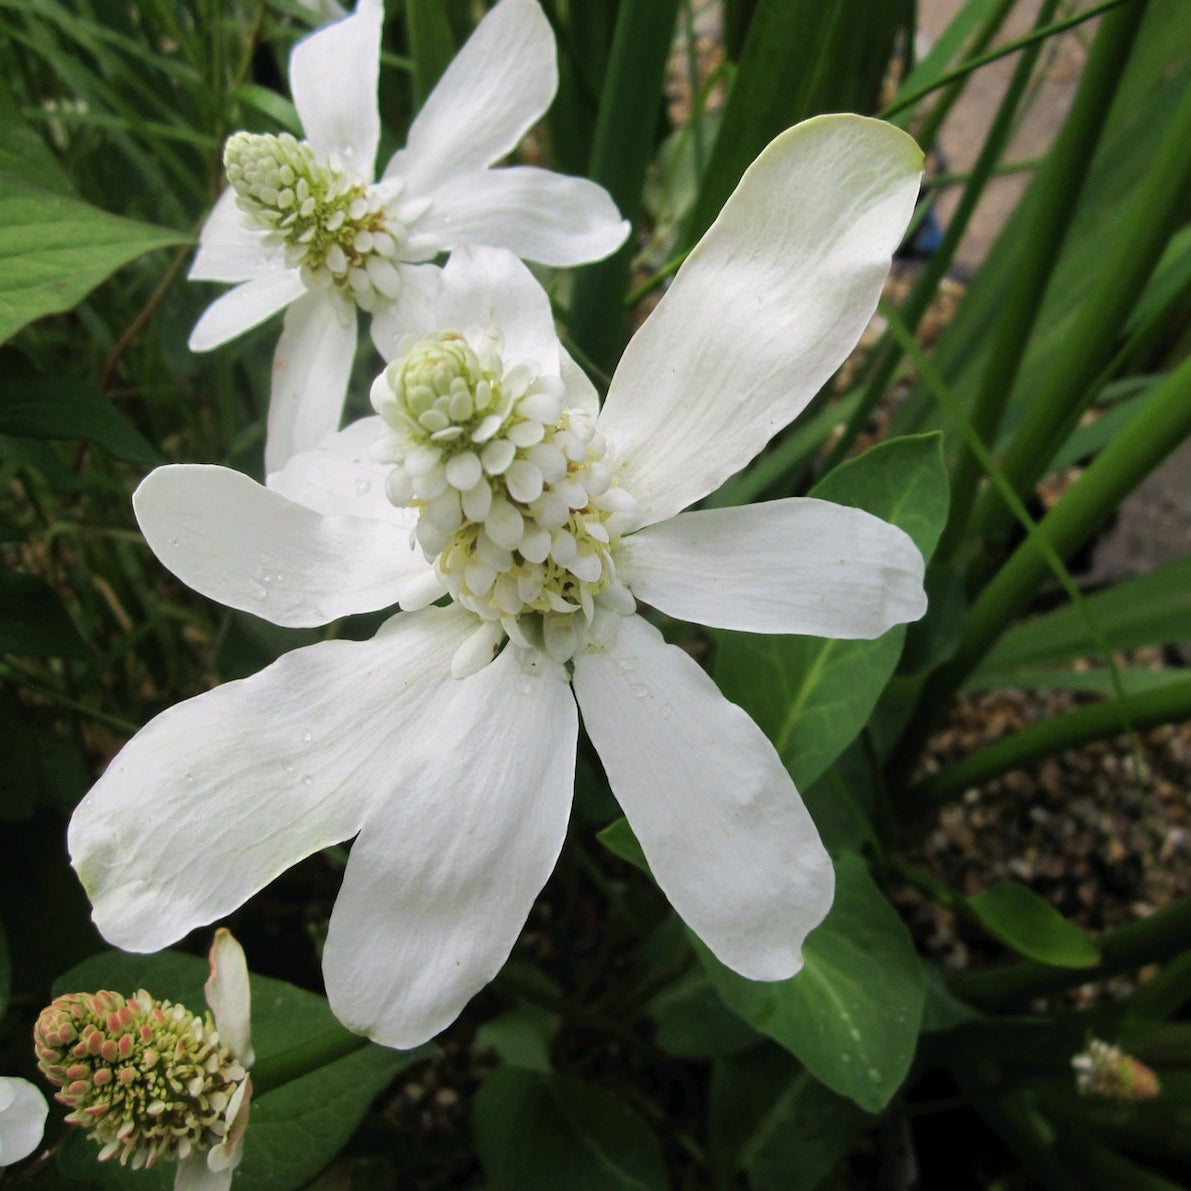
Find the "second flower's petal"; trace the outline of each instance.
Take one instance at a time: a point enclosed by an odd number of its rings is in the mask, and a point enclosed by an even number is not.
[[[626,618],[613,648],[605,653],[581,654],[575,660],[574,684],[585,726],[601,758],[612,789],[639,840],[656,881],[680,916],[726,965],[750,979],[779,981],[799,971],[805,935],[824,918],[834,894],[832,866],[812,821],[772,745],[746,713],[726,700],[695,661],[640,617]]]
[[[306,290],[296,269],[277,273],[269,273],[244,283],[217,298],[202,314],[192,331],[188,343],[191,350],[196,352],[212,350],[257,325],[301,296]]]
[[[441,287],[436,304],[436,313],[441,329],[498,328],[503,338],[502,356],[507,367],[516,362],[533,362],[537,374],[559,375],[559,345],[548,295],[525,265],[513,254],[503,249],[480,247],[464,247],[454,251],[442,272]]]
[[[561,268],[602,259],[618,248],[628,235],[630,225],[621,216],[606,189],[591,181],[532,167],[510,167],[454,175],[433,192],[433,205],[417,226],[419,231],[440,238],[446,247],[472,242],[505,248],[522,258]]]
[[[211,1170],[208,1164],[208,1151],[193,1150],[186,1157],[178,1160],[172,1191],[230,1191],[235,1168],[230,1166],[218,1171]]]
[[[229,683],[172,707],[152,720],[124,747],[73,814],[67,836],[71,860],[92,902],[94,920],[107,941],[127,951],[150,952],[169,945],[192,929],[226,915],[303,856],[356,834],[374,802],[390,796],[402,785],[404,736],[393,730],[410,719],[423,699],[433,700],[438,687],[449,682],[450,658],[474,626],[474,619],[453,609],[431,609],[393,617],[375,638],[367,642],[331,641],[295,650],[252,677]]]
[[[319,626],[344,615],[386,608],[405,599],[415,606],[424,605],[426,589],[438,590],[428,563],[411,545],[408,531],[389,522],[349,516],[326,516],[260,485],[235,470],[206,465],[173,465],[155,469],[139,486],[133,499],[138,522],[148,543],[161,562],[191,588],[227,606],[252,613],[277,624],[295,627]]]
[[[750,166],[709,231],[691,253],[663,299],[631,341],[617,368],[600,419],[600,430],[618,449],[621,485],[638,499],[638,526],[665,519],[710,492],[739,469],[800,412],[853,348],[874,310],[894,251],[914,210],[923,156],[911,137],[888,124],[852,115],[827,115],[805,121],[777,137]]]
[[[836,638],[874,638],[896,624],[918,619],[926,610],[923,557],[904,531],[864,511],[812,498],[792,498],[752,506],[687,512],[625,538],[616,552],[617,572],[637,597],[672,616],[716,627],[763,633],[793,633]]]
[[[319,290],[307,292],[286,311],[283,332],[274,354],[265,456],[266,473],[277,471],[291,456],[313,448],[338,428],[356,348],[358,321],[355,308],[336,294]]]
[[[379,117],[377,95],[381,33],[383,21],[383,0],[360,0],[353,14],[306,37],[294,47],[290,61],[290,88],[307,140],[321,160],[332,160],[343,166],[357,181],[368,183],[373,179],[376,150],[379,137]]]
[[[385,361],[390,361],[400,354],[400,342],[406,335],[421,337],[440,329],[435,318],[435,303],[439,291],[442,270],[434,264],[397,264],[402,286],[396,299],[379,304],[372,314],[370,328],[374,345]]]
[[[228,929],[221,928],[216,931],[209,953],[210,975],[204,986],[204,994],[222,1041],[243,1067],[251,1067],[254,1061],[254,1053],[251,1041],[251,999],[247,961],[241,946]]]
[[[389,163],[384,176],[399,176],[408,183],[410,193],[427,194],[453,174],[482,169],[510,152],[548,107],[556,91],[558,78],[553,33],[536,0],[503,0],[486,15],[446,69],[410,127],[407,144]]]
[[[48,1102],[36,1086],[23,1078],[3,1076],[0,1080],[0,1167],[11,1165],[33,1153],[41,1140],[48,1111]]]
[[[237,205],[235,191],[230,186],[224,190],[201,229],[199,246],[188,274],[189,280],[206,280],[236,283],[283,271],[287,269],[280,253],[268,251],[262,239],[264,228],[253,225]]]
[[[328,995],[335,1014],[350,1027],[388,1046],[414,1047],[444,1028],[503,965],[541,888],[553,868],[565,836],[573,787],[577,724],[576,708],[562,669],[548,659],[536,673],[524,673],[511,647],[485,668],[422,702],[413,717],[390,723],[417,754],[417,765],[391,803],[376,805],[355,843],[331,920],[323,961]]]

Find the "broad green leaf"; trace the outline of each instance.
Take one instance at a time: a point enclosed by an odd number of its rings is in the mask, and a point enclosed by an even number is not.
[[[118,459],[150,467],[162,461],[157,452],[114,405],[103,397],[85,380],[68,376],[47,377],[9,373],[0,378],[0,434],[48,440],[82,440],[100,447]]]
[[[77,658],[86,657],[89,651],[53,589],[37,576],[8,570],[0,566],[0,654],[31,656]]]
[[[650,870],[642,848],[626,819],[621,817],[597,833],[597,839],[607,848],[622,859],[632,864],[646,874],[650,874]]]
[[[1099,950],[1083,929],[1066,919],[1049,902],[1021,883],[1005,880],[996,883],[981,893],[965,899],[967,908],[990,933],[1023,956],[1054,966],[1080,968],[1093,966],[1101,959]]]
[[[806,939],[803,970],[789,980],[773,983],[750,982],[720,964],[702,944],[695,943],[699,955],[724,1002],[747,1022],[788,1049],[818,1081],[870,1112],[880,1112],[904,1081],[915,1051],[925,996],[923,969],[904,923],[874,883],[863,860],[847,852],[835,861],[836,889],[834,904],[825,921]]]
[[[0,78],[0,176],[13,175],[60,193],[70,193],[74,187],[64,169],[43,138],[21,118],[19,107],[5,79]]]
[[[4,693],[0,693],[0,753],[6,760],[0,771],[0,822],[17,822],[31,818],[38,805],[43,803],[63,811],[71,810],[94,778],[75,742],[54,731],[45,721],[47,717],[43,709],[31,707]]]
[[[477,1148],[491,1187],[530,1191],[630,1191],[651,1191],[668,1187],[666,1174],[659,1146],[647,1127],[619,1096],[574,1076],[548,1075],[507,1066],[497,1068],[487,1078],[476,1096],[474,1115]]]
[[[534,1005],[523,1004],[484,1023],[477,1029],[473,1046],[476,1051],[492,1051],[505,1063],[518,1068],[545,1073],[551,1072],[550,1045],[559,1024],[559,1016]]]
[[[187,234],[118,217],[78,200],[48,190],[8,174],[0,179],[0,343],[38,317],[72,309],[87,293],[124,264],[153,249],[185,243],[191,238]]]
[[[1177,643],[1191,640],[1191,557],[1184,558],[1085,598],[1086,609],[1112,648],[1124,651],[1147,645]],[[1015,625],[1002,636],[973,675],[969,685],[987,685],[993,675],[999,681],[1008,681],[1013,672],[1100,653],[1097,645],[1090,638],[1087,622],[1078,608],[1068,605]]]
[[[799,786],[806,788],[820,776],[861,731],[898,662],[906,629],[899,625],[874,641],[850,641],[794,636],[780,637],[718,631],[714,675],[725,696],[745,709],[769,736]],[[948,489],[939,436],[927,435],[890,440],[834,470],[813,489],[811,495],[866,510],[905,529],[928,559],[946,520]]]
[[[250,1125],[246,1135],[244,1158],[235,1178],[236,1191],[288,1191],[307,1185],[351,1137],[373,1100],[401,1070],[433,1054],[432,1047],[400,1053],[360,1040],[359,1048],[253,1097]],[[54,994],[109,988],[127,995],[144,986],[158,999],[169,998],[198,1013],[206,1009],[202,987],[209,971],[205,959],[168,951],[149,956],[107,952],[88,958],[54,983]],[[322,997],[277,980],[252,975],[252,1039],[256,1054],[256,1071],[287,1056],[328,1034],[345,1034]],[[67,1177],[92,1181],[99,1187],[144,1188],[173,1186],[173,1166],[166,1165],[146,1174],[94,1161],[95,1147],[80,1137],[65,1149],[60,1162]]]
[[[707,1059],[737,1053],[756,1045],[759,1040],[756,1032],[725,1008],[705,973],[696,971],[669,985],[649,1003],[648,1012],[656,1027],[655,1044],[666,1053],[683,1059]]]
[[[413,68],[412,72],[415,102],[418,108],[424,103],[455,54],[456,46],[444,5],[434,0],[406,0],[405,9],[406,32]]]

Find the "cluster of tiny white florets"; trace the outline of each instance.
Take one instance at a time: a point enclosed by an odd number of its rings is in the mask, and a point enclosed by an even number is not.
[[[389,428],[375,448],[379,458],[395,465],[386,484],[391,502],[421,511],[414,536],[453,597],[485,621],[494,644],[506,635],[523,648],[541,647],[560,661],[568,661],[579,649],[608,643],[620,618],[635,610],[633,596],[617,577],[612,551],[634,516],[635,500],[614,482],[614,460],[591,415],[567,406],[564,382],[520,362],[505,368],[497,333],[449,331],[402,346],[403,352],[375,382],[371,399]]]
[[[1134,1102],[1152,1099],[1160,1093],[1160,1084],[1156,1073],[1144,1063],[1104,1040],[1092,1038],[1084,1051],[1074,1056],[1071,1061],[1075,1074],[1079,1093],[1124,1102]]]
[[[224,1142],[244,1106],[251,1085],[245,1069],[221,1042],[210,1014],[200,1018],[181,1005],[155,1000],[143,989],[130,999],[111,991],[62,995],[42,1012],[34,1029],[35,1051],[41,1071],[59,1089],[55,1098],[71,1109],[66,1122],[84,1126],[101,1146],[99,1160],[115,1157],[137,1169],[163,1159],[185,1158],[193,1150],[208,1151]]]
[[[423,245],[408,229],[429,204],[396,205],[402,188],[398,180],[370,186],[353,180],[346,171],[317,160],[310,146],[287,133],[277,136],[239,132],[229,138],[224,151],[225,170],[239,207],[267,229],[284,250],[287,265],[298,268],[308,287],[334,288],[366,310],[373,310],[380,300],[396,298],[402,283],[395,262],[424,259],[434,255],[434,246]]]

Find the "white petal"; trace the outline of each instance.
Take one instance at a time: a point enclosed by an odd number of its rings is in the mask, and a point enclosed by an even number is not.
[[[548,296],[529,270],[511,253],[501,249],[467,246],[453,252],[442,272],[441,288],[436,305],[436,317],[440,328],[466,329],[472,327],[499,329],[503,337],[502,358],[506,367],[519,362],[531,362],[537,375],[559,376],[559,343]]]
[[[324,515],[291,500],[234,470],[208,465],[173,465],[155,469],[140,485],[132,498],[140,527],[154,553],[181,581],[209,598],[283,626],[306,627],[325,624],[344,615],[390,607],[405,598],[421,606],[431,567],[411,545],[408,530],[390,522],[361,517]]]
[[[416,1046],[444,1028],[503,965],[538,893],[553,868],[565,835],[573,784],[578,715],[561,667],[546,658],[536,674],[522,672],[516,650],[506,649],[493,663],[420,702],[414,719],[391,718],[391,728],[417,750],[417,766],[390,802],[376,803],[354,846],[331,921],[323,959],[327,990],[333,1011],[344,1023],[384,1044],[401,1048]]]
[[[227,929],[221,928],[216,931],[209,953],[210,975],[204,986],[204,994],[222,1041],[241,1065],[247,1068],[252,1066],[255,1057],[251,1041],[251,998],[247,962],[241,945]]]
[[[360,0],[353,15],[316,31],[295,45],[290,58],[290,88],[307,139],[320,159],[340,163],[357,181],[372,182],[379,129],[377,94],[383,9],[383,0]]]
[[[208,1151],[193,1150],[187,1157],[178,1161],[176,1169],[173,1191],[227,1191],[231,1186],[234,1170],[231,1166],[215,1172],[208,1167]]]
[[[16,1077],[0,1076],[0,1167],[11,1165],[33,1153],[41,1140],[48,1111],[48,1105],[42,1093],[29,1081]]]
[[[395,507],[385,495],[385,482],[393,467],[392,463],[378,462],[372,455],[373,445],[386,428],[383,420],[375,415],[357,420],[342,430],[325,438],[316,448],[291,457],[282,469],[268,476],[266,486],[291,500],[323,514],[352,516],[387,522],[408,537],[418,518],[417,510]]]
[[[398,355],[400,342],[405,335],[421,337],[440,329],[436,319],[435,306],[441,278],[441,270],[438,266],[426,264],[412,265],[394,262],[401,280],[401,289],[396,299],[379,304],[371,315],[371,335],[375,346],[385,361],[391,361]]]
[[[599,398],[594,385],[584,371],[560,343],[560,373],[567,392],[566,404],[568,408],[579,409],[595,418],[599,411]]]
[[[234,338],[262,322],[304,294],[305,288],[296,270],[287,270],[279,273],[269,273],[246,282],[217,298],[202,314],[192,331],[188,343],[189,348],[196,352],[211,350]]]
[[[618,452],[621,485],[638,499],[638,526],[665,519],[711,491],[740,468],[800,412],[852,349],[874,310],[894,251],[912,214],[923,158],[912,138],[888,124],[852,115],[827,115],[805,121],[777,137],[750,166],[713,225],[688,258],[662,301],[630,342],[612,381],[598,426]]]
[[[395,615],[370,642],[330,641],[295,650],[252,677],[227,684],[171,708],[152,720],[124,747],[74,813],[67,834],[72,862],[92,902],[94,920],[107,941],[127,951],[149,952],[167,946],[197,926],[225,916],[300,858],[356,834],[373,804],[391,799],[407,772],[400,728],[449,676],[450,658],[474,625],[474,617],[451,608]]]
[[[338,428],[356,349],[358,319],[355,308],[333,293],[312,290],[290,306],[286,313],[283,331],[274,354],[265,457],[267,473],[278,470],[291,456],[313,448]]]
[[[893,625],[918,619],[926,610],[922,555],[904,531],[861,510],[811,498],[791,498],[751,506],[688,512],[624,538],[616,553],[617,574],[640,599],[675,617],[716,627],[763,633],[794,633],[846,639],[877,637]]]
[[[407,179],[410,194],[426,194],[453,174],[482,169],[510,152],[548,107],[556,91],[558,78],[553,33],[536,0],[503,0],[487,14],[444,72],[411,126],[406,147],[394,156],[384,174]]]
[[[813,823],[772,745],[742,709],[728,702],[694,660],[637,615],[623,621],[614,647],[606,653],[580,654],[575,658],[574,685],[586,729],[602,760],[611,788],[639,839],[655,879],[680,916],[726,965],[752,980],[780,980],[801,968],[801,947],[808,932],[824,918],[832,900],[834,873]]]
[[[199,246],[188,274],[190,280],[206,280],[236,283],[287,270],[282,255],[268,248],[262,240],[265,229],[253,223],[236,204],[234,191],[229,187],[223,191],[202,228]]]
[[[454,175],[433,191],[433,206],[418,224],[418,232],[439,237],[447,248],[470,243],[506,248],[522,258],[554,266],[569,266],[602,259],[622,245],[631,227],[622,217],[605,189],[591,181],[532,167],[509,167]]]

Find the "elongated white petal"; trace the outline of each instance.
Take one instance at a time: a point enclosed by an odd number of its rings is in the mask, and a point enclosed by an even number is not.
[[[188,345],[193,352],[207,351],[219,346],[262,322],[301,296],[306,290],[295,269],[277,273],[269,273],[246,282],[219,297],[205,310],[192,330]]]
[[[667,294],[631,341],[616,371],[600,419],[600,430],[618,448],[621,485],[638,500],[638,526],[665,519],[711,491],[740,468],[800,412],[852,349],[876,306],[891,258],[912,213],[922,166],[922,153],[910,137],[888,124],[852,115],[827,115],[805,121],[777,137],[750,166],[713,225],[687,259]]]
[[[319,158],[339,164],[357,181],[369,183],[373,177],[379,127],[377,95],[383,0],[359,0],[354,14],[308,35],[293,48],[290,61],[290,88],[306,138]]]
[[[126,950],[148,952],[167,946],[197,926],[221,918],[302,857],[356,834],[372,805],[392,797],[404,781],[403,735],[395,731],[449,679],[450,658],[475,621],[455,609],[431,609],[393,617],[376,637],[367,642],[331,641],[295,650],[252,677],[227,684],[168,709],[149,723],[124,747],[74,813],[67,833],[71,860],[92,902],[94,920],[106,940]]]
[[[208,1152],[193,1150],[189,1154],[177,1162],[173,1191],[227,1191],[231,1186],[234,1170],[231,1166],[217,1171],[211,1170],[208,1165]]]
[[[385,494],[385,482],[393,464],[379,462],[372,458],[371,449],[385,426],[381,418],[371,416],[360,419],[325,439],[314,449],[292,457],[281,470],[267,477],[266,486],[291,500],[323,514],[348,516],[388,522],[397,534],[408,538],[418,518],[414,509],[394,507]]]
[[[418,225],[419,232],[439,237],[447,248],[466,243],[479,243],[508,249],[519,257],[554,266],[569,266],[604,258],[622,245],[631,226],[623,219],[607,191],[594,182],[533,167],[508,167],[452,175],[433,191],[433,206]]]
[[[422,337],[439,329],[435,315],[435,304],[440,284],[441,270],[437,265],[424,264],[418,265],[396,264],[401,280],[401,289],[396,299],[379,304],[372,314],[370,330],[373,342],[383,359],[388,362],[400,354],[399,347],[402,338],[407,335]]]
[[[209,952],[210,974],[204,986],[204,993],[221,1039],[242,1066],[251,1067],[255,1058],[251,1040],[251,997],[247,962],[241,945],[227,929],[220,928],[216,933]]]
[[[557,89],[558,78],[553,34],[536,0],[502,0],[485,17],[449,65],[411,125],[406,146],[391,159],[384,176],[399,176],[407,181],[410,193],[427,194],[453,174],[484,168],[510,152],[547,109]]]
[[[267,275],[287,271],[281,254],[268,248],[263,241],[264,228],[252,223],[236,204],[234,191],[229,187],[223,191],[202,228],[199,246],[188,274],[189,280],[206,280],[236,283]]]
[[[614,793],[641,844],[656,881],[681,917],[726,965],[750,979],[779,981],[799,971],[805,936],[825,915],[833,897],[833,870],[812,821],[772,745],[742,709],[728,702],[688,653],[670,645],[644,620],[634,615],[623,621],[614,647],[606,653],[581,654],[575,659],[574,686],[586,728],[600,756]]]
[[[29,1081],[16,1077],[0,1076],[0,1167],[16,1163],[34,1152],[42,1137],[49,1106],[42,1093]]]
[[[926,610],[923,558],[904,531],[863,511],[812,498],[792,498],[752,506],[688,512],[624,538],[616,554],[617,576],[627,583],[637,597],[675,617],[717,627],[764,633],[794,633],[837,638],[874,638],[896,624],[918,619]]]
[[[332,916],[323,961],[327,991],[334,1012],[345,1024],[389,1046],[414,1047],[444,1028],[504,964],[538,892],[552,870],[566,833],[574,774],[577,714],[562,668],[547,659],[536,674],[522,673],[515,651],[507,648],[492,664],[423,700],[411,716],[390,719],[390,730],[407,742],[418,761],[390,802],[375,804],[353,847],[344,882]]]
[[[389,607],[406,599],[416,606],[424,605],[426,593],[441,590],[422,554],[410,546],[409,531],[390,521],[350,516],[326,516],[272,491],[234,470],[208,465],[173,465],[155,469],[139,486],[132,501],[142,532],[158,559],[189,587],[227,606],[252,613],[281,626],[308,627],[325,624],[341,616]]]
[[[567,392],[567,404],[569,408],[579,409],[593,417],[597,417],[599,410],[599,397],[594,385],[587,375],[561,344],[559,348],[560,364],[560,373]]]
[[[274,354],[265,456],[267,474],[281,468],[291,456],[313,448],[338,428],[356,348],[358,322],[355,308],[333,292],[309,291],[287,309],[283,331]]]
[[[441,289],[436,302],[436,315],[440,328],[466,329],[473,326],[499,329],[503,338],[502,357],[507,367],[517,362],[533,362],[535,373],[557,376],[559,372],[559,343],[548,296],[524,264],[507,250],[483,247],[465,247],[454,250],[442,272]]]

